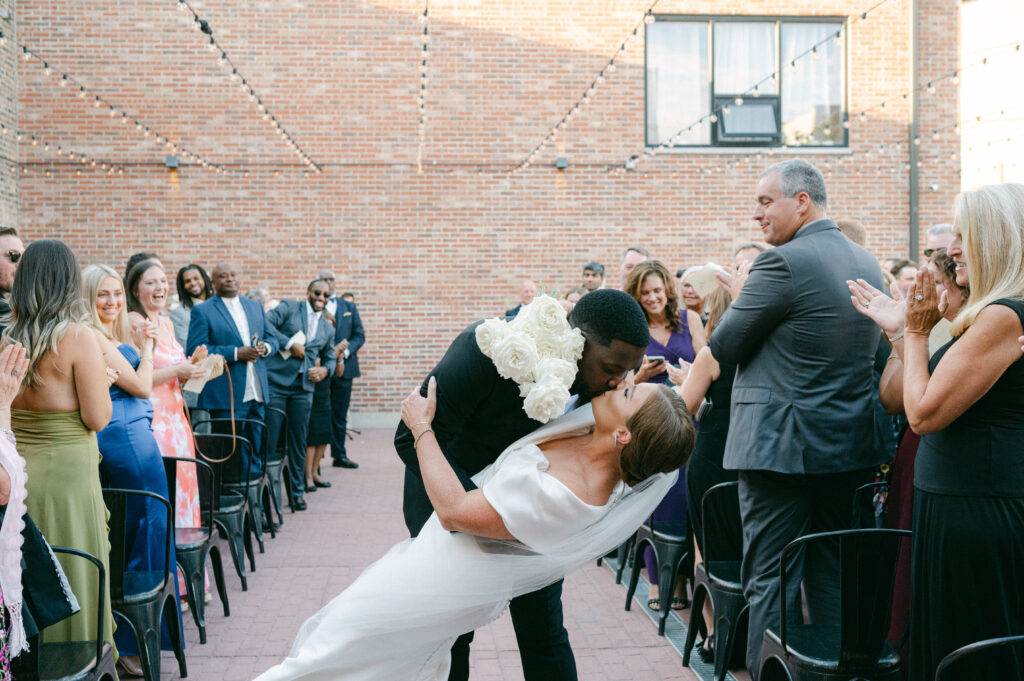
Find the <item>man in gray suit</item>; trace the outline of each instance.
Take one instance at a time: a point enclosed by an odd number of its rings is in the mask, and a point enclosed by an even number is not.
[[[306,301],[284,300],[267,314],[267,326],[282,350],[271,355],[267,364],[270,393],[269,409],[266,420],[270,447],[277,445],[284,417],[275,409],[283,410],[288,416],[287,449],[293,506],[297,510],[306,510],[307,506],[304,500],[306,439],[315,383],[324,380],[333,372],[336,362],[333,351],[334,328],[321,316],[330,293],[327,283],[318,279],[308,284]],[[295,337],[301,331],[303,336]]]
[[[870,480],[874,466],[881,463],[873,439],[872,361],[879,338],[876,325],[853,308],[846,281],[861,278],[878,288],[882,286],[880,266],[868,252],[846,238],[826,215],[827,194],[819,169],[799,159],[770,166],[759,179],[755,215],[766,241],[776,247],[757,255],[746,277],[738,274],[733,281],[734,301],[715,330],[709,346],[717,361],[738,365],[732,396],[731,419],[724,460],[725,468],[738,470],[744,549],[741,576],[750,611],[747,664],[757,679],[764,630],[779,627],[779,592],[778,565],[783,546],[804,534],[849,528],[853,489]],[[799,576],[803,574],[811,622],[830,622],[838,616],[837,551],[812,550],[794,559],[786,610],[800,618]]]

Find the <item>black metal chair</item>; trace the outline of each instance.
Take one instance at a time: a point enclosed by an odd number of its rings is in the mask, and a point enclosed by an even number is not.
[[[714,618],[714,681],[722,681],[733,657],[736,642],[746,640],[741,627],[748,610],[740,578],[742,555],[742,527],[738,498],[738,482],[724,482],[709,488],[701,498],[703,561],[696,566],[693,598],[682,664],[688,666],[698,630],[706,637],[703,607],[705,596],[710,602]],[[739,650],[745,650],[745,646],[741,643]]]
[[[225,484],[225,480],[244,483],[250,480],[249,476],[241,476],[243,453],[247,450],[251,452],[251,445],[244,437],[213,433],[194,433],[198,454],[210,463],[214,471],[213,499],[214,499],[213,521],[228,544],[234,566],[240,579],[243,591],[247,591],[245,556],[249,557],[251,569],[255,571],[254,554],[251,535],[247,528],[249,492],[244,486],[240,489],[230,489]]]
[[[964,678],[981,678],[976,670],[968,674],[962,674],[971,668],[960,663],[966,658],[984,654],[988,659],[990,668],[1009,671],[1024,669],[1024,634],[983,640],[969,644],[955,650],[944,657],[937,667],[935,681],[951,681]],[[954,676],[954,671],[960,671],[962,675]]]
[[[597,559],[596,564],[600,568],[604,559],[610,557],[614,554],[616,558],[617,566],[615,572],[616,576],[615,581],[616,584],[621,584],[624,571],[627,561],[631,556],[632,549],[635,539],[635,533],[613,551],[606,555]]]
[[[764,632],[759,680],[766,681],[834,680],[861,676],[876,681],[899,681],[903,679],[902,663],[898,651],[886,641],[891,607],[895,569],[902,539],[910,535],[910,531],[886,529],[861,529],[818,533],[797,538],[785,547],[780,558],[780,625],[778,631],[770,628]],[[840,561],[838,579],[840,591],[839,624],[795,624],[787,621],[786,597],[787,589],[786,563],[795,552],[814,542],[838,542]]]
[[[145,681],[159,681],[161,656],[161,622],[166,624],[182,678],[187,677],[187,670],[175,583],[177,571],[171,569],[170,544],[173,538],[174,509],[169,501],[160,495],[146,491],[110,488],[103,488],[103,497],[110,514],[108,523],[110,540],[110,594],[112,611],[125,620],[135,636]],[[168,539],[162,570],[150,571],[129,571],[127,563],[127,516],[129,500],[134,498],[143,503],[156,503],[164,507],[166,515],[166,535]]]
[[[662,529],[657,529],[652,518],[638,529],[634,541],[632,570],[624,609],[629,610],[639,581],[640,571],[644,564],[643,550],[645,545],[650,545],[653,550],[658,569],[659,595],[659,617],[658,634],[663,637],[674,590],[680,574],[688,575],[684,564],[692,554],[690,550],[690,541],[685,526],[670,525],[666,524]]]
[[[218,592],[226,618],[230,614],[228,598],[219,546],[213,540],[219,536],[213,521],[214,470],[208,463],[197,459],[177,457],[162,457],[169,491],[176,489],[177,471],[179,465],[194,466],[197,480],[200,510],[200,523],[198,527],[175,527],[175,550],[176,562],[184,577],[189,608],[199,631],[200,643],[206,644],[204,569],[208,557],[212,557],[211,563]]]
[[[290,510],[295,513],[294,499],[290,476],[288,472],[287,442],[288,424],[288,416],[285,411],[275,407],[267,406],[265,410],[277,412],[283,420],[277,442],[268,444],[267,463],[267,470],[269,482],[269,491],[276,511],[278,515],[279,523],[283,523],[281,492],[281,486],[283,481],[287,500]]]
[[[117,677],[114,663],[112,645],[104,642],[103,622],[104,607],[96,607],[97,617],[95,640],[53,643],[40,643],[37,635],[31,642],[29,651],[23,653],[26,659],[17,658],[24,669],[37,670],[38,678],[44,681],[116,681]],[[72,548],[52,546],[53,553],[64,554],[89,561],[96,567],[99,573],[97,594],[91,595],[97,604],[102,604],[105,590],[106,572],[101,561],[91,554]],[[75,594],[80,601],[85,598],[85,594]],[[20,680],[24,677],[20,673],[16,678]]]

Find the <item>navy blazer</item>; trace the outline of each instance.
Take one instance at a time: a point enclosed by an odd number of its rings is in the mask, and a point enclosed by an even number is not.
[[[267,361],[270,382],[276,388],[281,389],[291,386],[297,374],[301,372],[304,390],[312,393],[316,384],[309,380],[308,369],[313,368],[318,357],[322,366],[328,369],[327,380],[333,373],[336,362],[333,352],[332,338],[335,331],[326,318],[321,317],[315,338],[308,338],[306,301],[284,300],[267,314],[269,334],[274,336],[279,348],[283,350],[292,336],[301,330],[306,336],[304,360],[290,355],[284,359],[278,353],[274,353]]]
[[[336,321],[334,339],[334,345],[348,338],[349,342],[348,350],[350,356],[344,360],[344,367],[343,378],[353,378],[361,376],[357,353],[364,343],[365,339],[364,331],[356,305],[350,302],[337,297],[337,306],[335,312]]]
[[[251,339],[242,339],[235,323],[222,298],[216,295],[193,307],[191,311],[186,349],[187,354],[191,355],[198,346],[205,345],[210,354],[222,354],[227,362],[234,398],[234,407],[236,411],[241,409],[245,392],[247,375],[246,362],[235,361],[235,349],[242,346],[251,345]],[[249,325],[250,334],[267,344],[272,354],[279,349],[276,340],[267,333],[264,309],[258,302],[239,296],[244,311]],[[223,375],[207,383],[199,397],[197,406],[202,409],[213,410],[225,410],[231,408],[227,375]],[[269,388],[265,361],[259,358],[255,363],[264,402],[269,399]]]

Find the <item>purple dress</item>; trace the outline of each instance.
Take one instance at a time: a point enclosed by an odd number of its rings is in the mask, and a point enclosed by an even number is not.
[[[654,512],[652,517],[656,527],[663,532],[682,535],[686,533],[687,515],[686,475],[685,468],[679,470],[678,479]],[[692,362],[695,357],[691,335],[688,325],[688,316],[684,310],[681,316],[680,331],[671,333],[667,343],[663,345],[652,337],[646,351],[647,356],[664,356],[666,362],[677,364],[681,361]],[[650,584],[658,584],[658,571],[653,549],[647,545],[644,552],[644,563],[647,568]],[[653,383],[666,383],[668,376],[666,372],[654,376],[646,381]]]

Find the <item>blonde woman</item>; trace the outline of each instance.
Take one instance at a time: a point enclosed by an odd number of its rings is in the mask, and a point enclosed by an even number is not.
[[[49,543],[76,548],[96,556],[107,568],[109,551],[105,509],[99,478],[99,452],[95,433],[108,425],[112,410],[103,356],[82,301],[80,272],[72,251],[59,240],[42,240],[32,243],[23,254],[12,288],[10,324],[2,335],[4,344],[21,343],[29,359],[22,390],[12,404],[11,425],[26,465],[27,510]],[[72,591],[79,596],[80,613],[44,630],[41,637],[46,643],[94,639],[98,614],[102,615],[104,639],[113,645],[113,623],[107,586],[101,603],[94,602],[99,577],[90,564],[72,560],[64,566]]]

